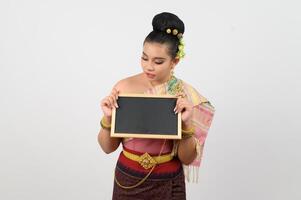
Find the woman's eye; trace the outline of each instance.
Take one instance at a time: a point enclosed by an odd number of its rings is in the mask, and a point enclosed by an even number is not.
[[[155,64],[159,65],[165,63],[161,61],[162,62],[155,62]],[[147,61],[149,59],[142,57],[141,58],[142,60]]]

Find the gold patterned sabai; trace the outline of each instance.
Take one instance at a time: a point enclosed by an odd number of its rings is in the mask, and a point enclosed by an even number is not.
[[[183,97],[186,97],[186,95],[184,91],[184,85],[182,81],[183,80],[177,79],[173,74],[168,82],[167,87],[167,89],[168,93],[172,95],[179,95]]]

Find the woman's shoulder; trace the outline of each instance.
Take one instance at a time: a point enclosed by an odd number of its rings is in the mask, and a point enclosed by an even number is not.
[[[112,87],[122,92],[128,92],[129,90],[136,89],[133,87],[141,85],[141,73],[130,76],[126,77],[116,82],[114,86]]]

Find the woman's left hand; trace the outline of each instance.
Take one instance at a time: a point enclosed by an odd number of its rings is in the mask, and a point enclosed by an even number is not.
[[[178,97],[176,104],[175,109],[174,108],[175,113],[181,112],[181,118],[184,125],[184,126],[189,127],[191,124],[192,120],[193,108],[193,104],[190,102],[189,102],[187,98],[184,98],[181,94],[176,96]]]

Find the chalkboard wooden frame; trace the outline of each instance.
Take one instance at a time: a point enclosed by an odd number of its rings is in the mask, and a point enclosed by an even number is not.
[[[119,107],[119,108],[113,108],[112,111],[111,132],[110,135],[111,137],[134,138],[142,138],[165,139],[180,139],[182,138],[181,129],[182,128],[181,121],[181,112],[176,114],[175,114],[173,110],[176,104],[176,101],[178,97],[171,95],[167,94],[163,95],[145,94],[127,93],[120,93],[118,96],[117,102]],[[150,106],[149,102],[155,100],[159,99],[157,100],[168,102],[169,106],[163,107],[162,108],[167,110],[160,110],[160,112],[163,111],[165,115],[163,116],[170,116],[171,120],[169,124],[175,124],[172,129],[174,130],[175,128],[175,131],[162,133],[163,132],[156,134],[158,133],[136,132],[135,134],[133,129],[131,132],[116,132],[116,125],[118,126],[118,122],[115,121],[119,119],[116,116],[120,108],[120,104],[122,99],[129,99],[129,97],[138,100],[138,101],[147,98],[145,99],[153,98],[149,100],[151,101],[144,101],[148,103],[146,105]],[[176,115],[173,117],[166,112],[173,113],[171,114]],[[141,110],[141,104],[139,104],[138,109],[140,108]],[[152,124],[151,128],[155,128],[153,127],[156,124]],[[143,119],[148,116],[144,114]],[[165,97],[166,99],[168,101],[165,101]],[[159,105],[158,103],[157,101],[157,105]],[[134,105],[133,102],[132,105]],[[163,104],[166,105],[166,103]],[[122,97],[127,97],[125,98]]]

